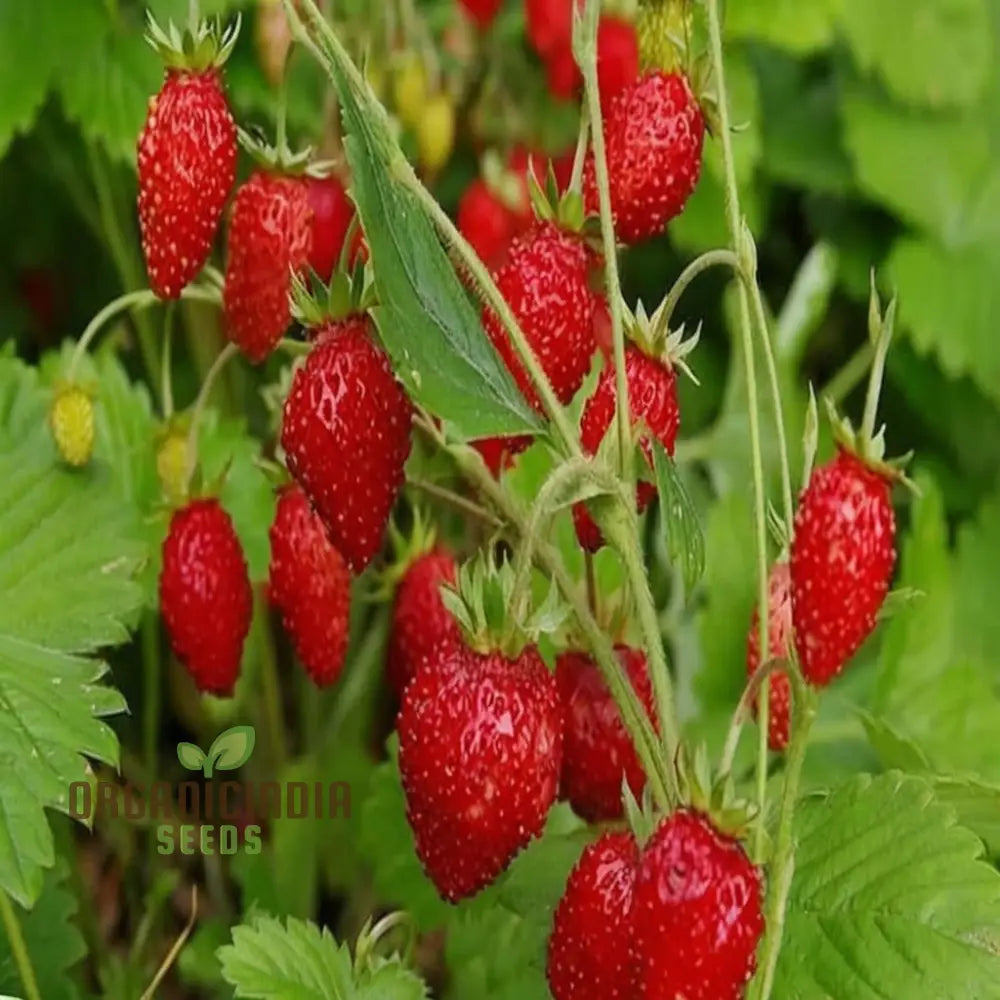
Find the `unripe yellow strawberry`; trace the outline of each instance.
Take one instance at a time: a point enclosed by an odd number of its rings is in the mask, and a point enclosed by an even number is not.
[[[427,74],[422,61],[415,55],[407,55],[396,69],[393,81],[393,102],[396,113],[401,122],[407,127],[416,128],[422,119],[428,95]]]
[[[68,384],[56,390],[49,416],[51,430],[58,450],[64,461],[75,468],[85,466],[91,458],[94,442],[94,408],[90,394],[79,386]]]
[[[456,122],[454,105],[448,93],[442,92],[431,97],[426,103],[416,129],[416,133],[419,161],[424,170],[430,174],[436,173],[447,163],[454,147]]]
[[[639,43],[640,59],[643,69],[659,69],[665,72],[673,72],[687,68],[687,46],[691,38],[692,26],[691,0],[641,0],[636,26]]]
[[[172,506],[182,505],[187,497],[188,462],[187,433],[180,429],[172,427],[159,444],[156,459],[157,470],[165,499]]]

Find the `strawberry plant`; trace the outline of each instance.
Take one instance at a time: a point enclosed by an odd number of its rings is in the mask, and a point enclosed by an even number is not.
[[[0,993],[26,999],[171,997],[714,1000],[1000,999],[999,632],[991,604],[1000,544],[1000,362],[988,326],[995,296],[1000,7],[992,0],[778,3],[773,0],[343,0],[38,2],[0,10],[0,215],[16,237],[0,248],[0,595]]]

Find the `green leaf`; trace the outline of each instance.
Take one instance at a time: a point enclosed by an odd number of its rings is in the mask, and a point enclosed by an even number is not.
[[[837,14],[844,0],[813,0],[803,3],[792,0],[746,0],[729,5],[726,10],[726,34],[733,38],[745,38],[763,41],[775,47],[803,54],[827,47],[833,40]]]
[[[207,756],[217,770],[235,770],[242,766],[251,757],[255,743],[255,731],[252,725],[239,725],[230,728],[219,734],[213,742]]]
[[[974,834],[957,825],[955,811],[936,800],[932,789],[924,780],[892,773],[874,779],[864,776],[852,780],[825,798],[806,798],[797,806],[795,868],[775,985],[775,997],[850,997],[854,1000],[879,1000],[886,997],[933,997],[937,1000],[989,1000],[1000,996],[1000,873],[981,860],[982,844]]]
[[[66,863],[60,862],[54,870],[46,873],[42,892],[32,910],[27,911],[14,907],[36,976],[40,993],[46,1000],[78,1000],[80,992],[70,973],[72,969],[86,954],[86,945],[80,932],[72,920],[77,911],[77,899],[63,884],[66,874]],[[0,993],[19,996],[23,988],[5,933],[0,933]]]
[[[903,545],[901,585],[915,587],[927,596],[897,616],[886,627],[874,704],[875,712],[925,753],[933,771],[970,773],[992,781],[1000,778],[1000,762],[993,750],[1000,721],[1000,700],[996,687],[996,665],[1000,658],[1000,642],[993,605],[989,600],[1000,550],[1000,496],[985,506],[978,521],[962,528],[955,562],[948,549],[948,529],[939,492],[925,476],[919,481],[925,495],[915,504],[911,529]]]
[[[934,775],[931,779],[937,800],[950,806],[957,814],[960,824],[976,833],[982,839],[993,856],[1000,854],[1000,788],[970,779]]]
[[[218,954],[224,979],[235,988],[235,996],[255,1000],[354,1000],[358,995],[354,985],[351,956],[346,946],[338,944],[329,931],[291,917],[284,923],[272,917],[259,917],[249,924],[235,927],[232,933],[233,944],[220,948]]]
[[[841,26],[859,65],[865,72],[875,72],[895,96],[908,103],[938,108],[973,104],[981,94],[989,74],[993,50],[991,26],[985,0],[881,0],[877,4],[865,0],[842,0]]]
[[[38,387],[36,374],[12,359],[1,359],[0,366],[0,482],[4,482],[4,504],[0,514],[0,690],[0,757],[5,775],[0,787],[0,888],[24,906],[30,906],[42,887],[42,869],[54,863],[53,841],[45,816],[46,807],[67,811],[70,784],[88,778],[85,756],[117,766],[119,745],[113,731],[100,719],[125,709],[120,694],[99,682],[108,669],[104,663],[75,655],[124,641],[128,635],[125,624],[139,609],[142,593],[133,578],[144,555],[133,512],[122,506],[110,484],[107,470],[98,463],[74,473],[59,467],[44,419],[48,395]]]
[[[477,312],[462,286],[428,218],[415,196],[394,178],[389,165],[403,157],[389,132],[386,116],[369,91],[358,95],[342,68],[333,66],[330,73],[340,98],[346,136],[345,145],[353,176],[352,192],[372,255],[379,305],[375,314],[382,340],[411,396],[440,418],[454,424],[468,438],[537,430],[540,424],[484,332]]]
[[[177,746],[177,756],[180,763],[184,768],[193,771],[201,771],[203,764],[206,759],[206,755],[202,749],[195,744],[188,742],[180,742]]]
[[[374,968],[365,970],[359,977],[357,996],[357,1000],[424,1000],[428,995],[427,986],[418,976],[407,969],[398,959],[383,962]]]
[[[968,375],[994,402],[1000,402],[1000,355],[996,350],[992,318],[1000,308],[1000,289],[995,279],[1000,263],[1000,245],[972,245],[958,250],[946,248],[931,240],[908,236],[895,245],[888,268],[900,295],[900,325],[921,353],[932,354],[944,370],[953,377]]]
[[[659,441],[654,438],[651,442],[654,454],[654,463],[661,506],[661,517],[667,536],[668,551],[673,562],[680,568],[686,591],[689,597],[702,575],[705,567],[705,542],[696,510],[677,472],[676,466]]]

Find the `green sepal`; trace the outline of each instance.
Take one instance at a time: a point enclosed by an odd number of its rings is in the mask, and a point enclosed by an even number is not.
[[[626,336],[646,355],[664,364],[678,369],[698,384],[697,380],[686,360],[699,344],[702,328],[701,322],[690,337],[686,337],[686,325],[682,324],[676,331],[670,331],[666,314],[667,299],[664,299],[650,317],[643,303],[639,301],[634,311],[622,302],[623,317]]]
[[[328,285],[310,269],[305,279],[293,271],[291,289],[292,313],[297,322],[311,330],[329,321],[343,319],[350,315],[368,312],[375,303],[375,287],[371,273],[363,262],[358,261],[350,272],[343,270],[335,271]]]
[[[643,789],[641,805],[636,799],[627,779],[623,773],[622,782],[622,800],[626,822],[635,839],[641,851],[652,837],[658,824],[658,820],[653,803],[650,782],[646,783]]]
[[[263,130],[256,126],[252,126],[248,129],[237,128],[239,144],[259,168],[271,172],[275,172],[290,176],[313,176],[314,168],[322,171],[326,166],[325,162],[313,164],[313,148],[309,145],[298,151],[292,151],[286,142],[273,145],[269,143]]]
[[[146,40],[155,50],[168,68],[196,73],[223,66],[232,53],[239,35],[241,24],[241,14],[237,13],[236,18],[223,29],[220,19],[202,21],[181,30],[170,20],[165,31],[157,22],[151,12],[147,12],[147,25]]]
[[[707,747],[703,744],[699,744],[692,755],[688,746],[682,744],[678,750],[676,767],[681,803],[707,815],[720,832],[738,839],[742,837],[758,814],[758,808],[755,802],[737,796],[734,784],[730,775],[713,778]]]
[[[393,555],[391,562],[371,574],[372,585],[365,595],[367,600],[376,603],[385,603],[392,598],[406,573],[416,560],[433,550],[437,543],[437,526],[421,506],[413,505],[412,510],[412,521],[409,532],[402,531],[395,519],[391,518],[387,528]]]

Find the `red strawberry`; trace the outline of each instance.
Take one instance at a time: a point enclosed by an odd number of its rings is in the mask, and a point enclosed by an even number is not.
[[[540,56],[547,58],[558,49],[570,49],[572,26],[572,0],[525,0],[526,32],[531,45]]]
[[[676,384],[676,372],[672,366],[648,355],[633,343],[626,346],[626,375],[629,392],[629,402],[634,424],[643,423],[658,439],[668,454],[673,455],[680,421]],[[586,401],[581,418],[581,444],[588,454],[596,454],[614,418],[617,398],[615,369],[608,365],[602,372],[593,395]],[[585,550],[594,552],[603,546],[603,537],[584,505],[575,504],[573,511],[578,540]],[[638,482],[637,487],[637,502],[640,511],[644,510],[656,495],[656,489],[649,482]],[[649,443],[642,441],[642,447],[647,459],[652,460]]]
[[[498,652],[481,654],[461,645],[426,661],[406,688],[399,717],[400,765],[409,821],[414,832],[417,854],[442,897],[451,902],[474,894],[494,880],[541,829],[556,795],[562,746],[562,728],[555,680],[532,645],[513,660]]]
[[[284,409],[281,440],[289,470],[302,487],[326,527],[331,540],[355,573],[363,571],[379,550],[388,518],[403,480],[403,468],[410,451],[412,407],[407,396],[394,377],[387,357],[373,341],[369,317],[355,314],[342,320],[327,322],[316,331],[315,344],[304,365],[295,374]]]
[[[630,912],[639,856],[637,845],[631,833],[609,833],[585,849],[569,877],[565,891],[556,909],[548,945],[547,977],[554,1000],[632,1000],[633,993],[630,951]]]
[[[792,609],[799,662],[806,680],[823,687],[835,677],[874,629],[878,612],[886,596],[895,562],[895,520],[890,498],[890,479],[849,451],[841,448],[834,460],[814,471],[799,503],[791,549]]]
[[[458,646],[461,641],[460,631],[454,618],[441,601],[440,587],[443,583],[454,584],[456,579],[456,565],[453,556],[440,549],[435,549],[420,556],[408,567],[397,591],[393,612],[388,659],[388,679],[397,693],[401,695],[421,664],[435,655]]]
[[[597,64],[598,84],[603,108],[608,108],[612,100],[639,78],[639,51],[637,35],[633,24],[623,19],[605,15],[599,20],[597,44]]]
[[[768,642],[770,659],[789,657],[791,652],[792,637],[792,600],[790,571],[787,562],[777,562],[772,569],[769,581],[769,631]],[[789,737],[791,690],[789,678],[784,671],[774,671],[769,677],[769,746],[778,753],[786,748]],[[747,675],[752,677],[760,664],[759,608],[755,608],[747,641]]]
[[[681,74],[652,71],[627,86],[610,104],[605,122],[605,139],[610,178],[610,193],[617,237],[621,243],[632,244],[661,233],[669,221],[680,213],[695,187],[699,178],[705,127],[703,114],[685,77]],[[594,167],[592,157],[587,163],[584,175],[585,202],[590,212],[599,210]]]
[[[572,51],[570,47],[558,47],[546,56],[546,77],[549,90],[554,97],[565,101],[574,100],[583,83],[583,79]]]
[[[562,403],[568,403],[580,387],[589,369],[594,349],[593,319],[596,297],[587,284],[592,255],[581,238],[559,228],[554,222],[539,222],[513,243],[508,263],[495,276],[495,280],[551,382],[555,394]],[[499,318],[492,310],[484,308],[483,321],[488,335],[514,376],[522,392],[537,410],[541,405],[527,372],[522,366]]]
[[[250,626],[252,607],[252,596],[247,567],[239,540],[228,515],[216,499],[198,499],[173,513],[163,550],[163,562],[159,583],[160,606],[172,648],[191,675],[199,691],[225,696],[231,694],[239,674],[243,645]]]
[[[306,186],[301,179],[258,170],[240,187],[235,200],[229,233],[228,256],[223,299],[228,336],[253,363],[260,363],[271,353],[291,322],[291,271],[304,272],[310,253],[312,212]]]
[[[237,129],[224,94],[219,69],[211,67],[201,72],[168,69],[161,91],[150,100],[146,121],[138,142],[138,209],[143,249],[151,287],[161,299],[176,299],[201,270],[209,255],[227,198],[234,184],[237,158]]]
[[[578,652],[568,652],[558,656],[556,675],[564,716],[564,749],[560,794],[569,801],[576,813],[589,822],[619,819],[623,816],[622,781],[624,776],[637,799],[641,797],[646,778],[618,709],[596,666],[588,655]],[[655,719],[653,696],[645,655],[639,650],[619,645],[616,652],[651,719]]]
[[[517,217],[491,189],[485,179],[477,178],[467,188],[460,201],[457,214],[457,223],[459,230],[488,267],[494,268],[503,265],[510,244],[521,228]]]
[[[347,194],[343,184],[337,176],[331,175],[324,178],[305,177],[304,182],[308,200],[312,213],[310,248],[308,256],[308,265],[324,283],[328,283],[339,261],[347,234],[355,216],[354,206]],[[356,227],[348,262],[351,266],[359,253],[361,243],[361,229]]]
[[[330,542],[321,520],[312,510],[304,493],[298,485],[289,485],[280,490],[275,518],[270,529],[271,550],[270,585],[271,597],[282,613],[284,626],[291,638],[297,654],[313,681],[320,687],[328,685],[337,679],[343,666],[349,630],[350,576],[342,556]]]
[[[632,909],[632,950],[636,980],[634,997],[640,1000],[739,1000],[755,968],[757,947],[763,928],[760,873],[750,862],[738,841],[718,831],[705,815],[683,807],[662,822],[644,849],[634,889]]]
[[[502,5],[503,0],[459,0],[460,4],[479,29],[485,31],[490,27]]]

